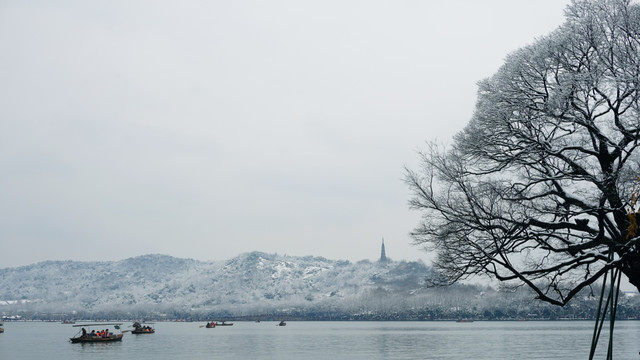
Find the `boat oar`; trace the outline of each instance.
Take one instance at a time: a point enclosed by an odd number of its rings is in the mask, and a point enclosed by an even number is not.
[[[132,330],[125,330],[120,333],[123,333],[129,332]]]

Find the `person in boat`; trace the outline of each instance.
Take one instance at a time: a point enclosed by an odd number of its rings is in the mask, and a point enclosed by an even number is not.
[[[95,330],[92,330],[90,334],[88,335],[91,336],[96,336],[96,334]]]
[[[87,332],[85,328],[84,327],[80,330],[82,331],[82,336],[83,338],[87,338]]]
[[[110,337],[109,329],[106,329],[105,332],[105,336],[106,338]]]

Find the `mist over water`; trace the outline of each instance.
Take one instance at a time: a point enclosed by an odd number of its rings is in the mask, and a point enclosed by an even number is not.
[[[155,360],[188,358],[193,360],[225,356],[241,359],[408,359],[580,359],[587,359],[593,325],[592,321],[549,321],[493,322],[476,321],[472,323],[438,322],[290,322],[284,327],[276,326],[277,322],[236,322],[234,326],[206,329],[199,323],[155,323],[156,333],[145,335],[126,334],[122,342],[103,344],[72,344],[67,340],[80,329],[57,323],[29,322],[5,322],[5,333],[0,334],[0,359],[49,360],[146,358]],[[616,323],[614,356],[619,359],[637,359],[640,348],[640,321],[620,321]],[[600,344],[596,358],[603,358],[606,344]],[[123,323],[122,330],[130,329],[130,323]]]

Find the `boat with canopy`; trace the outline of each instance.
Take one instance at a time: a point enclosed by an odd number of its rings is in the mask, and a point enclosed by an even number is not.
[[[150,326],[148,326],[154,323],[151,323],[141,324],[140,322],[136,321],[131,325],[135,328],[130,332],[133,334],[150,334],[155,333],[155,329],[154,328]],[[150,324],[148,325],[145,324]]]

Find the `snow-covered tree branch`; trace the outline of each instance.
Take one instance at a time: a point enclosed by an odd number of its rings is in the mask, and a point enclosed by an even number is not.
[[[413,233],[415,242],[437,252],[436,265],[451,283],[476,274],[487,274],[502,281],[513,281],[530,286],[541,300],[563,306],[583,288],[590,286],[609,269],[619,268],[636,288],[640,289],[640,249],[637,236],[629,231],[630,221],[637,210],[630,205],[632,188],[637,181],[640,158],[637,149],[640,138],[640,6],[627,0],[573,1],[566,11],[566,22],[553,33],[511,54],[496,74],[480,83],[475,113],[467,127],[456,136],[450,149],[440,149],[433,143],[421,154],[422,166],[417,170],[407,170],[406,180],[413,193],[409,206],[423,213],[423,219]]]

